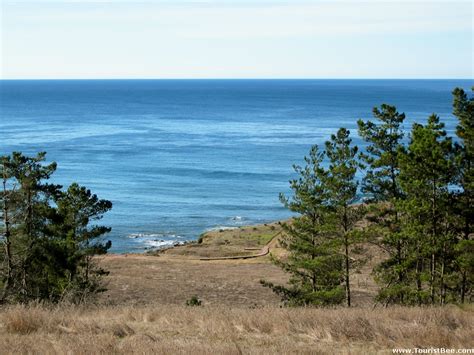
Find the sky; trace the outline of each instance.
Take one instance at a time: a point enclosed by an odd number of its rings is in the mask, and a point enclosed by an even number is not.
[[[109,0],[101,1],[44,0],[27,1],[1,0],[0,30],[0,79],[173,78],[473,78],[474,72],[473,44],[474,1],[365,1],[273,1],[269,0],[171,1],[156,0],[142,1]]]

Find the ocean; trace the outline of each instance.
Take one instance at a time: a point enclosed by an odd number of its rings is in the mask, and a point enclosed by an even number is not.
[[[291,215],[279,202],[278,194],[289,192],[288,180],[294,177],[292,163],[301,164],[311,145],[322,144],[340,127],[349,127],[355,144],[364,145],[357,136],[356,119],[370,119],[372,108],[383,103],[393,104],[408,116],[404,127],[408,131],[414,122],[424,122],[431,113],[437,113],[445,123],[449,133],[454,134],[456,121],[451,112],[451,92],[456,86],[469,90],[474,80],[54,80],[2,80],[0,84],[0,156],[17,150],[29,155],[46,150],[48,160],[59,163],[51,182],[67,185],[75,181],[88,187],[101,198],[112,200],[114,208],[99,222],[112,227],[112,232],[105,237],[112,241],[111,253],[138,252],[195,239],[206,230],[267,222],[287,218]]]

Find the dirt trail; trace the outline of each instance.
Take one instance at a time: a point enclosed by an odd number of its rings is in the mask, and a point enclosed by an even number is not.
[[[229,260],[248,259],[260,257],[268,255],[269,252],[271,247],[273,248],[277,242],[277,238],[282,232],[280,231],[275,234],[265,246],[261,249],[259,253],[251,255],[239,256],[235,256],[213,257],[203,257],[198,259],[202,261],[223,260]]]

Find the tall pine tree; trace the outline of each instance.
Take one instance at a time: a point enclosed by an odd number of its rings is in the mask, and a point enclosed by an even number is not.
[[[281,296],[288,305],[325,305],[342,303],[344,296],[344,290],[341,286],[343,279],[343,259],[338,252],[337,240],[333,238],[327,226],[329,215],[328,206],[330,198],[326,183],[327,179],[327,173],[321,166],[325,153],[320,152],[317,146],[313,146],[308,157],[305,157],[306,166],[293,166],[299,177],[289,182],[293,193],[290,199],[281,194],[280,199],[289,210],[298,214],[291,222],[283,224],[284,235],[279,243],[288,251],[287,258],[273,259],[275,263],[290,274],[289,287],[279,286],[263,281],[264,285],[270,287]]]
[[[328,175],[325,178],[325,186],[329,193],[329,205],[331,214],[332,230],[342,249],[342,253],[344,260],[344,281],[347,307],[351,307],[351,294],[350,273],[354,259],[351,255],[352,246],[357,243],[359,234],[354,230],[356,223],[360,221],[364,212],[362,205],[353,205],[357,200],[358,181],[356,179],[356,174],[359,164],[356,158],[358,150],[356,146],[351,145],[352,141],[349,136],[350,132],[344,128],[340,128],[336,134],[331,135],[331,139],[325,143],[326,153],[329,159]]]
[[[459,283],[460,302],[464,303],[466,299],[466,295],[471,291],[474,280],[474,243],[473,237],[474,215],[474,97],[469,98],[463,89],[457,88],[453,91],[453,113],[458,119],[458,123],[456,131],[459,141],[456,145],[456,165],[458,172],[458,184],[461,190],[456,194],[454,207],[457,220],[456,226],[460,237],[457,247],[456,262],[460,272]]]
[[[384,286],[380,296],[386,301],[403,303],[406,290],[405,270],[406,266],[405,259],[407,246],[399,227],[399,215],[396,207],[398,202],[403,198],[399,180],[400,169],[399,164],[399,157],[403,150],[402,141],[404,137],[403,124],[406,114],[398,112],[395,106],[384,104],[379,108],[375,107],[372,112],[376,122],[359,120],[358,122],[359,134],[368,144],[365,151],[360,154],[361,159],[367,168],[366,173],[362,181],[362,191],[369,197],[370,211],[367,218],[371,223],[366,230],[367,234],[373,236],[372,241],[378,245],[389,256],[375,268],[376,279]]]
[[[446,285],[446,271],[449,260],[447,247],[452,245],[450,240],[452,236],[448,212],[450,201],[449,187],[453,182],[453,151],[451,138],[447,137],[444,126],[436,115],[431,115],[426,125],[414,124],[406,154],[400,156],[400,181],[406,199],[398,204],[403,214],[402,233],[409,239],[411,254],[407,257],[411,262],[413,280],[416,285],[416,291],[411,294],[415,296],[412,300],[418,303],[426,302],[430,303],[441,302],[445,299]]]
[[[61,190],[62,186],[46,183],[56,169],[56,163],[45,164],[45,152],[31,158],[15,151],[11,156],[0,157],[0,174],[2,178],[2,190],[0,194],[0,202],[2,206],[0,232],[4,247],[0,252],[0,284],[3,288],[0,301],[5,302],[28,302],[32,300],[40,300],[57,301],[67,296],[73,301],[82,300],[84,296],[100,290],[99,275],[102,271],[91,264],[92,255],[105,252],[111,243],[90,243],[111,229],[88,225],[93,220],[99,218],[112,207],[110,201],[100,200],[88,190],[74,184],[65,192]]]
[[[361,153],[361,158],[368,168],[362,182],[362,191],[370,196],[370,200],[375,202],[386,201],[392,201],[401,197],[401,192],[398,179],[399,173],[399,166],[398,157],[404,134],[402,125],[405,119],[405,114],[398,112],[395,106],[391,106],[383,103],[380,108],[375,107],[372,113],[377,122],[358,120],[359,136],[368,143],[365,153]]]

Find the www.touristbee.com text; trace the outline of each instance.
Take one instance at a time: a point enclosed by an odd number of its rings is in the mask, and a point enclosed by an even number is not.
[[[452,348],[394,348],[391,353],[398,354],[474,354],[474,348],[460,348],[456,349]]]

